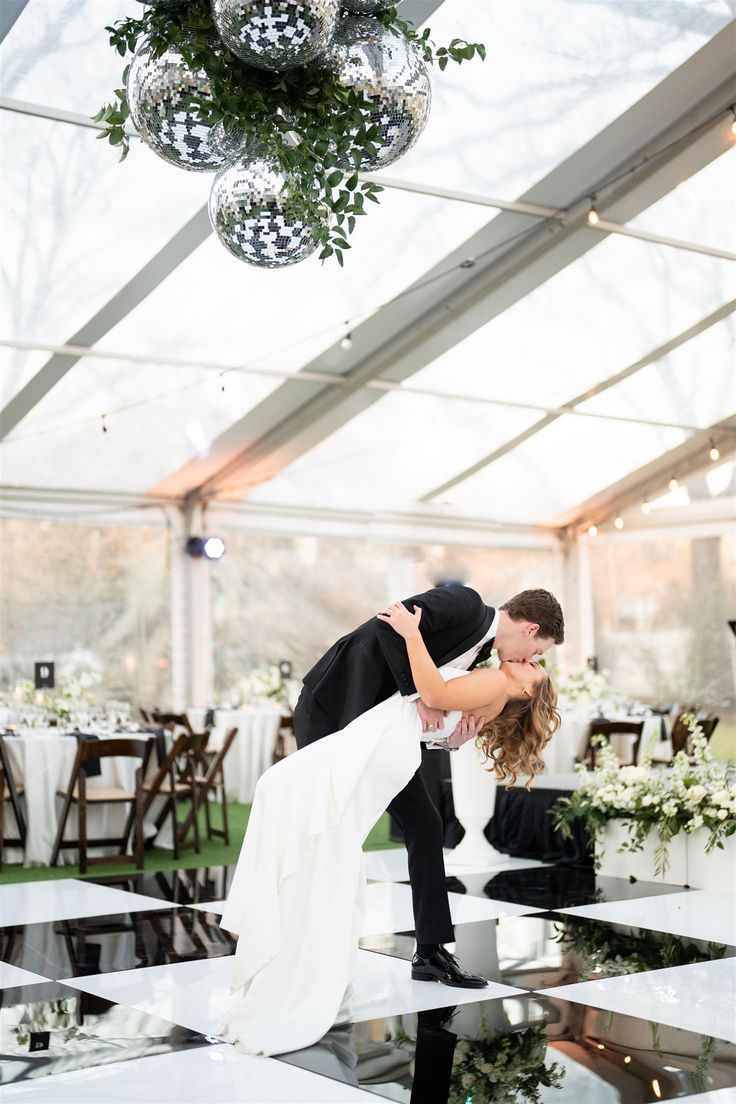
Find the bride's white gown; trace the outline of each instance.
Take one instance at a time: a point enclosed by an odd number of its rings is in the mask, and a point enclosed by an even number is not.
[[[246,1053],[270,1055],[299,1049],[316,1043],[339,1018],[349,1018],[349,1009],[343,1006],[354,969],[362,918],[365,881],[362,843],[393,797],[407,784],[419,766],[421,725],[415,704],[397,694],[352,721],[346,728],[316,741],[271,767],[258,781],[249,823],[221,921],[222,928],[239,935],[231,981],[231,997],[216,1034]],[[459,710],[446,717],[444,735],[451,733],[460,717]],[[446,681],[468,672],[447,666],[440,669]]]

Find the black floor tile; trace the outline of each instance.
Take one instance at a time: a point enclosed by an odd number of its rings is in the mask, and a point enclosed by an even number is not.
[[[537,990],[624,974],[636,973],[736,955],[736,948],[672,935],[643,928],[625,927],[587,918],[562,914],[547,913],[529,916],[504,918],[456,925],[454,952],[463,968],[497,982],[524,989]],[[415,947],[414,932],[362,937],[359,945],[364,949],[408,960],[412,957]]]
[[[4,989],[0,995],[0,1083],[5,1084],[34,1078],[210,1044],[210,1038],[192,1030],[96,996],[53,982]]]
[[[284,1056],[280,1059],[392,1100],[410,1100],[412,1104],[507,1104],[513,1101],[558,1101],[562,1104],[643,1104],[736,1085],[736,1045],[691,1032],[550,997],[529,996],[498,999],[335,1027],[315,1046]]]
[[[236,937],[221,928],[218,914],[182,907],[172,907],[139,912],[78,918],[5,927],[0,932],[0,959],[19,967],[53,979],[104,973],[234,954]]]
[[[498,873],[462,874],[447,879],[448,890],[536,908],[547,911],[601,902],[624,900],[669,893],[684,892],[682,887],[632,880],[597,876],[590,867],[547,866],[515,870],[506,870]]]
[[[235,870],[235,864],[212,867],[184,869],[162,872],[142,872],[133,874],[86,877],[80,880],[140,894],[174,904],[189,905],[223,900],[227,897]]]

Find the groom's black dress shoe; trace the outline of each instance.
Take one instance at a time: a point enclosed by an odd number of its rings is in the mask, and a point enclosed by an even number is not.
[[[413,980],[430,981],[437,981],[450,986],[468,988],[482,988],[488,986],[488,981],[483,977],[469,973],[461,969],[455,957],[441,946],[438,951],[427,957],[415,954],[412,960],[411,976]]]

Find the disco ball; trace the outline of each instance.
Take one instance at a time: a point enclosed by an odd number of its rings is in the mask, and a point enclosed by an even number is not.
[[[376,142],[378,152],[375,158],[363,156],[360,163],[361,170],[375,170],[392,164],[415,144],[428,120],[431,103],[431,83],[425,63],[419,54],[403,37],[392,33],[375,20],[366,17],[355,16],[342,19],[326,58],[326,64],[336,72],[341,83],[366,95],[374,104],[370,122],[379,126],[380,136]],[[341,167],[353,167],[352,158],[339,162]]]
[[[211,0],[212,12],[217,29],[223,42],[236,56],[256,67],[277,71],[305,64],[313,60],[329,46],[336,28],[340,11],[340,0]]]
[[[317,248],[313,226],[286,217],[285,208],[289,195],[289,185],[286,177],[275,161],[266,151],[257,147],[218,172],[213,183],[209,200],[209,215],[213,229],[224,246],[237,258],[259,267],[278,268],[293,264],[305,259]]]
[[[397,6],[402,0],[342,0],[342,7],[353,15],[372,15],[388,9],[390,7]]]
[[[132,60],[127,78],[127,90],[131,121],[142,140],[157,154],[168,162],[184,169],[196,171],[217,171],[238,155],[245,141],[245,133],[240,130],[225,131],[221,123],[213,124],[199,117],[190,100],[192,94],[210,100],[211,94],[209,79],[204,70],[193,71],[186,63],[181,53],[170,47],[160,58],[154,59],[149,52],[148,43],[144,42]]]

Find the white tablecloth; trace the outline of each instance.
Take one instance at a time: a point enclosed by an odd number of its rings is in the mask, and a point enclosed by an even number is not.
[[[228,799],[239,803],[252,803],[258,779],[272,763],[274,750],[282,713],[281,709],[275,706],[245,706],[238,709],[218,709],[215,713],[215,726],[212,731],[210,743],[214,745],[220,744],[231,727],[238,727],[238,734],[225,760],[224,766],[226,794]],[[205,717],[205,709],[192,708],[187,710],[187,715],[195,731],[201,730]]]
[[[26,820],[27,830],[25,856],[17,846],[5,848],[5,862],[23,862],[24,867],[50,864],[63,802],[55,792],[68,786],[78,745],[75,736],[61,734],[56,728],[24,730],[4,739],[16,783],[22,783],[25,793],[20,799]],[[125,757],[112,757],[101,760],[101,775],[88,777],[87,784],[89,790],[99,787],[116,786],[133,792],[139,759]],[[98,806],[88,806],[87,825],[88,836],[115,836],[121,833],[130,810],[130,804],[107,804]],[[152,805],[144,825],[144,836],[155,835],[154,819],[164,800],[159,797]],[[64,833],[66,838],[75,838],[78,830],[76,805],[71,805]],[[10,802],[5,805],[5,836],[17,836],[17,827]],[[168,816],[156,839],[157,846],[171,847],[170,821]],[[154,739],[149,733],[100,733],[100,738]],[[77,849],[61,849],[58,865],[78,864]],[[116,847],[91,850],[91,854],[115,853]],[[157,765],[154,751],[151,757],[149,773],[154,773]]]
[[[594,718],[588,712],[563,713],[561,727],[545,750],[544,757],[548,772],[561,773],[573,771],[575,755],[583,755],[590,724]],[[610,720],[635,721],[643,720],[644,724],[637,761],[641,759],[650,738],[654,735],[655,740],[659,741],[661,734],[661,717],[657,715],[648,717],[611,717]],[[623,757],[629,755],[633,736],[622,735],[611,740],[612,748]]]

